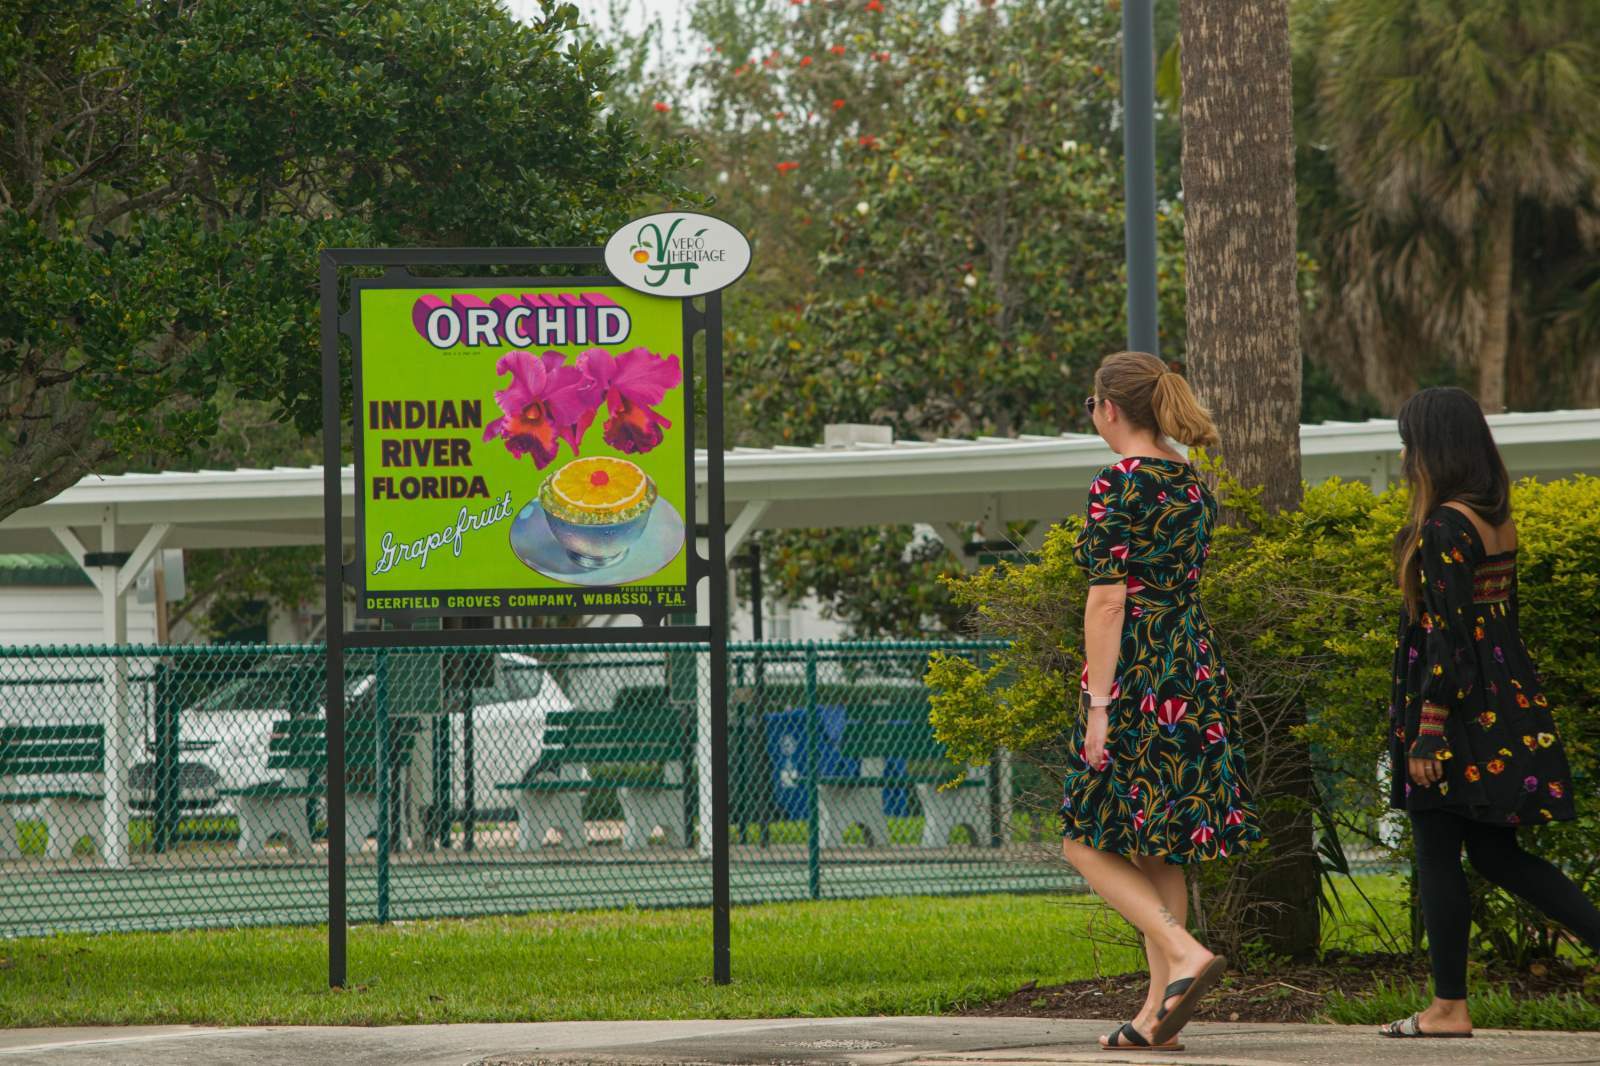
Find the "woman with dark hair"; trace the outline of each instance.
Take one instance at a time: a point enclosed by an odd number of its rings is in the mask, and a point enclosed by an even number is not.
[[[1236,855],[1258,834],[1236,730],[1233,694],[1197,591],[1218,510],[1210,490],[1172,442],[1195,447],[1216,444],[1216,428],[1182,376],[1148,353],[1124,352],[1106,357],[1095,375],[1095,394],[1085,400],[1095,428],[1120,459],[1098,473],[1090,485],[1086,520],[1073,554],[1090,579],[1084,618],[1085,663],[1080,681],[1080,712],[1072,736],[1063,797],[1063,851],[1091,888],[1143,934],[1152,981],[1138,1016],[1101,1040],[1104,1047],[1179,1050],[1174,1038],[1227,964],[1187,933],[1184,865]]]
[[[1461,856],[1462,846],[1479,875],[1532,904],[1576,933],[1591,949],[1600,952],[1600,912],[1559,868],[1519,846],[1518,827],[1575,818],[1568,763],[1539,677],[1519,634],[1516,566],[1517,534],[1511,511],[1508,475],[1483,414],[1471,395],[1457,388],[1430,388],[1413,395],[1398,412],[1404,475],[1410,494],[1408,518],[1395,543],[1396,568],[1403,600],[1390,715],[1391,807],[1409,812],[1415,846],[1421,911],[1429,942],[1435,996],[1428,1009],[1379,1029],[1387,1037],[1470,1037],[1466,981],[1470,905]]]

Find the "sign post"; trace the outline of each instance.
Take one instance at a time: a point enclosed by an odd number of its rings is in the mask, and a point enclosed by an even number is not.
[[[728,982],[727,580],[723,491],[721,291],[749,266],[749,246],[737,230],[707,216],[674,212],[631,222],[603,249],[334,249],[323,252],[320,271],[324,435],[329,985],[346,984],[345,653],[353,648],[549,643],[707,643],[710,648],[711,858],[715,981]],[[633,615],[636,626],[413,630],[418,619],[531,615]],[[705,389],[707,555],[696,550],[695,396]],[[481,276],[490,265],[594,267],[582,275]],[[352,432],[354,510],[348,535],[343,510],[342,432]],[[676,623],[674,616],[694,618],[700,580],[708,580],[708,625]],[[381,276],[340,279],[341,268],[383,268]],[[696,381],[695,337],[704,333],[704,381]],[[345,625],[349,601],[365,628]],[[434,276],[451,267],[480,275]]]

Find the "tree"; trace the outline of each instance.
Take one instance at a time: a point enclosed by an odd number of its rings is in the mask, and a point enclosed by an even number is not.
[[[824,421],[868,421],[892,426],[901,437],[1049,432],[1085,424],[1080,404],[1101,356],[1124,345],[1121,162],[1090,140],[1100,131],[1097,111],[1116,91],[1105,66],[1116,55],[1115,24],[1105,18],[1085,26],[1071,7],[1023,1],[965,16],[950,32],[929,36],[906,63],[905,98],[916,102],[917,115],[882,130],[873,148],[848,163],[851,188],[828,222],[828,239],[820,254],[818,284],[798,313],[780,314],[768,343],[750,353],[741,397],[749,422],[775,428],[783,440],[815,440]],[[1180,221],[1172,210],[1163,217],[1166,320],[1181,323]],[[1168,339],[1181,352],[1181,326]]]
[[[974,7],[951,0],[861,0],[775,4],[760,0],[698,0],[690,9],[691,60],[678,66],[633,62],[637,82],[626,95],[645,127],[692,137],[703,163],[689,180],[717,198],[712,209],[746,227],[758,249],[757,264],[730,303],[726,334],[732,440],[749,445],[816,442],[826,421],[868,421],[891,425],[901,437],[1087,429],[1079,406],[1095,361],[1124,344],[1117,15],[1095,0],[1018,0]],[[772,589],[793,600],[812,593],[860,635],[923,634],[961,618],[937,577],[960,568],[939,543],[906,527],[765,537]],[[1168,352],[1182,349],[1180,221],[1171,203],[1162,228]],[[622,50],[635,57],[647,42],[633,41]]]
[[[1247,487],[1260,487],[1261,501],[1270,513],[1295,507],[1301,497],[1299,429],[1301,355],[1299,342],[1291,59],[1287,0],[1183,0],[1181,61],[1188,357],[1191,379],[1215,416],[1222,440],[1220,455],[1231,475]],[[1313,905],[1319,873],[1312,842],[1310,757],[1303,742],[1257,736],[1251,746],[1259,753],[1272,738],[1287,765],[1300,772],[1273,777],[1282,783],[1277,794],[1260,796],[1269,852],[1249,890],[1266,940],[1276,951],[1309,956],[1319,948],[1319,914]],[[1275,718],[1290,738],[1306,718],[1301,705]]]
[[[786,443],[818,440],[825,422],[856,421],[891,426],[900,438],[1045,433],[1085,427],[1081,405],[1100,357],[1124,345],[1121,180],[1118,157],[1100,146],[1117,90],[1109,74],[1116,55],[1116,23],[1104,10],[1023,1],[965,14],[946,29],[929,30],[900,61],[897,91],[907,110],[846,155],[837,172],[848,180],[827,217],[813,285],[798,308],[770,314],[767,333],[737,363],[741,423]],[[954,626],[962,615],[938,577],[961,570],[940,544],[906,528],[809,532],[766,539],[775,587],[791,600],[815,594],[859,636],[916,635]],[[1182,349],[1180,222],[1171,208],[1162,221],[1169,349]],[[985,529],[989,540],[1021,535],[1020,530]]]
[[[27,0],[0,17],[0,112],[8,125],[0,153],[0,391],[9,416],[0,438],[0,516],[48,498],[93,469],[178,463],[217,436],[230,394],[270,400],[274,414],[310,434],[320,423],[315,257],[327,245],[591,244],[646,202],[683,196],[674,174],[689,160],[684,145],[647,143],[631,123],[604,108],[612,55],[579,33],[576,6],[544,0],[533,24],[516,23],[494,0],[402,0],[376,8],[350,0],[241,0],[226,4],[91,0],[68,7]]]
[[[1487,412],[1505,409],[1509,357],[1554,356],[1582,338],[1584,315],[1566,315],[1541,297],[1593,281],[1592,266],[1600,235],[1600,9],[1587,0],[1526,4],[1502,0],[1315,0],[1302,17],[1309,34],[1302,63],[1315,70],[1315,134],[1326,144],[1347,200],[1332,211],[1333,245],[1356,344],[1375,339],[1384,351],[1440,350],[1475,373],[1478,399]],[[1519,268],[1537,274],[1545,285],[1519,285]],[[1512,366],[1511,381],[1543,376]],[[1415,366],[1415,358],[1400,354],[1400,367]]]

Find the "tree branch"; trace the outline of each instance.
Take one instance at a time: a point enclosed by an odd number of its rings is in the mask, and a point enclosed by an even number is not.
[[[91,472],[95,464],[109,457],[113,449],[104,439],[90,433],[98,410],[91,404],[68,400],[49,425],[36,432],[27,432],[24,443],[9,454],[0,469],[0,515],[47,501]]]

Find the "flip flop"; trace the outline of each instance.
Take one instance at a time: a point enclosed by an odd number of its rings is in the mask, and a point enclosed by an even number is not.
[[[1420,1029],[1419,1014],[1414,1013],[1410,1017],[1383,1025],[1379,1029],[1379,1035],[1392,1038],[1472,1038],[1473,1032],[1425,1032]]]
[[[1111,1051],[1137,1048],[1149,1051],[1176,1052],[1184,1050],[1184,1045],[1175,1041],[1153,1044],[1129,1022],[1124,1024],[1107,1036],[1107,1044],[1098,1045],[1102,1051]]]
[[[1163,994],[1164,1001],[1178,995],[1180,999],[1169,1008],[1164,1006],[1157,1014],[1158,1022],[1151,1038],[1158,1044],[1170,1042],[1189,1021],[1203,996],[1219,981],[1226,968],[1227,960],[1225,956],[1215,955],[1200,972],[1194,976],[1177,980],[1168,985]]]

